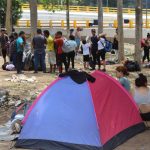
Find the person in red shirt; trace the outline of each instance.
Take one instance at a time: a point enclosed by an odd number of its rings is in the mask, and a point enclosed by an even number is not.
[[[54,40],[56,48],[56,53],[57,61],[57,65],[59,69],[59,73],[62,73],[63,69],[62,64],[64,64],[66,73],[68,71],[68,67],[66,59],[66,54],[64,53],[62,48],[64,43],[64,38],[62,36],[62,32],[60,31],[58,31],[55,36],[55,40]]]

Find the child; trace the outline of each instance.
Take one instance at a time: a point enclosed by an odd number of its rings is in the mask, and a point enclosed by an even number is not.
[[[127,78],[127,77],[129,74],[126,68],[127,67],[122,66],[118,66],[116,69],[116,75],[119,81],[124,88],[129,92],[130,92],[130,83],[128,79]]]
[[[82,43],[81,49],[83,53],[83,59],[84,65],[84,69],[88,69],[89,67],[90,51],[90,44],[85,41],[87,40],[83,40]]]

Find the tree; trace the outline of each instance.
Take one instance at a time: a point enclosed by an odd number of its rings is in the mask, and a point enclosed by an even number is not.
[[[12,19],[12,24],[15,25],[18,19],[22,18],[21,17],[22,12],[21,7],[21,2],[18,0],[11,0],[12,2],[12,17],[11,15]],[[6,19],[6,9],[7,1],[5,0],[0,0],[0,25],[4,27],[5,27]]]
[[[103,7],[102,0],[98,0],[98,34],[102,33],[103,31]]]
[[[31,39],[35,36],[37,29],[37,0],[29,0],[30,6],[30,14],[31,28]]]
[[[70,25],[70,21],[69,8],[69,0],[66,0],[66,16],[67,26],[67,30],[69,34]]]
[[[118,20],[117,18],[118,22],[118,40],[119,46],[118,44],[119,48],[119,55],[118,59],[120,59],[117,61],[122,62],[124,59],[124,39],[123,24],[123,0],[118,0],[117,3],[117,16]]]
[[[10,35],[12,31],[12,0],[7,0],[6,14],[6,25],[7,33]]]
[[[135,9],[136,13],[136,27],[135,31],[136,29],[135,37],[136,35],[135,46],[135,61],[137,61],[140,65],[141,63],[141,42],[140,42],[142,38],[142,21],[143,23],[142,18],[142,0],[136,0],[136,9],[135,7],[136,11]]]

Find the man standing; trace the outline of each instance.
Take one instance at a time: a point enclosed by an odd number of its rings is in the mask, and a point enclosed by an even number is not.
[[[91,52],[94,65],[94,68],[91,68],[95,70],[96,62],[97,58],[98,44],[98,38],[96,34],[96,30],[94,29],[92,29],[91,32],[92,33],[91,40]]]
[[[5,28],[1,28],[1,35],[0,40],[2,52],[2,54],[4,61],[4,65],[6,63],[7,49],[8,36],[6,34],[6,29]]]
[[[60,31],[59,30],[56,34],[54,42],[55,42],[55,46],[57,47],[56,50],[57,61],[57,65],[59,69],[59,73],[62,73],[63,69],[62,64],[64,64],[66,73],[68,70],[68,65],[66,59],[66,54],[64,53],[62,48],[64,43],[64,38],[62,36],[62,32]]]
[[[47,41],[46,52],[47,50],[48,56],[48,61],[50,65],[50,73],[54,72],[55,74],[56,66],[56,54],[54,48],[54,40],[50,34],[51,33],[47,30],[44,31],[44,36],[46,37]]]
[[[34,51],[34,71],[35,69],[34,73],[38,73],[38,68],[40,63],[41,64],[43,73],[46,73],[46,69],[45,56],[46,55],[45,48],[45,44],[47,43],[45,38],[42,34],[42,30],[41,29],[37,29],[37,34],[33,39],[32,43]]]
[[[118,62],[118,53],[119,55],[118,48],[118,29],[116,29],[116,33],[114,37],[113,44],[113,49],[115,50],[116,58],[116,62]]]
[[[16,41],[17,50],[16,57],[16,64],[17,74],[22,74],[22,70],[23,64],[22,62],[23,58],[24,44],[24,40],[22,39],[25,39],[25,32],[21,31],[19,34],[19,36],[17,40]]]

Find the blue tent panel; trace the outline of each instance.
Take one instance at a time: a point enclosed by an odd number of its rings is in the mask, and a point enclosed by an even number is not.
[[[96,118],[92,101],[92,99],[89,88],[87,82],[81,85],[77,84],[70,79],[70,76],[59,81],[54,85],[50,88],[48,90],[41,98],[33,109],[26,122],[24,126],[19,139],[27,140],[32,139],[46,140],[53,141],[63,142],[75,144],[79,144],[100,147],[102,146],[100,139],[98,127],[96,122]]]

